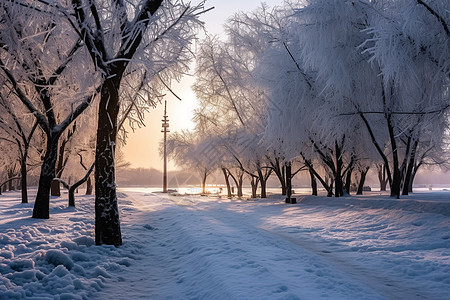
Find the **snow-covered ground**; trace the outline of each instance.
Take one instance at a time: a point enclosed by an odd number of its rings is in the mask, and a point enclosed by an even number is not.
[[[78,196],[76,208],[67,208],[67,199],[63,197],[51,200],[51,218],[47,220],[30,219],[33,203],[21,205],[19,193],[9,191],[0,197],[0,299],[145,299],[450,299],[450,191],[419,193],[397,200],[374,193],[370,196],[335,198],[299,196],[300,203],[293,205],[285,204],[278,195],[262,200],[230,200],[226,198],[191,196],[173,196],[155,193],[145,189],[123,189],[119,192],[124,246],[118,248],[93,245],[93,196]]]

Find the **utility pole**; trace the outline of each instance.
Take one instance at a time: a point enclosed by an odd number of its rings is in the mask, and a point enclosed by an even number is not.
[[[164,117],[163,115],[162,124],[162,128],[161,132],[165,133],[164,134],[164,138],[163,161],[163,193],[167,193],[167,162],[166,145],[167,133],[170,132],[169,129],[169,122],[167,114],[167,102],[165,99]]]

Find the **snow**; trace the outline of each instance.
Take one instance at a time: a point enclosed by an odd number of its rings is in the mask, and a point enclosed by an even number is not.
[[[268,199],[244,200],[198,196],[172,196],[137,188],[131,189],[120,189],[118,193],[124,246],[94,246],[93,196],[77,196],[75,208],[67,208],[67,197],[51,198],[51,218],[47,220],[31,219],[33,203],[21,205],[19,192],[7,192],[0,196],[0,299],[112,299],[227,299],[447,299],[450,292],[450,191],[433,191],[413,194],[398,200],[374,192],[367,196],[332,198],[297,195],[298,205],[285,204],[281,196],[273,195]]]

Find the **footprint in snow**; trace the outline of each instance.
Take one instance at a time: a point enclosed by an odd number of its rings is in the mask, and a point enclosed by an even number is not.
[[[156,230],[158,229],[150,225],[146,224],[147,225],[143,225],[144,228],[148,230]]]

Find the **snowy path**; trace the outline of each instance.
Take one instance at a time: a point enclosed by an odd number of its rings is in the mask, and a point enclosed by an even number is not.
[[[121,281],[107,283],[105,288],[97,294],[98,299],[124,298],[133,299],[444,299],[448,295],[450,282],[444,282],[446,274],[442,274],[442,263],[446,272],[450,272],[448,262],[449,242],[444,238],[434,247],[427,246],[427,255],[441,254],[444,260],[436,271],[435,261],[428,262],[420,248],[403,245],[402,235],[410,235],[410,239],[414,244],[414,238],[403,225],[397,228],[398,224],[385,224],[386,211],[365,209],[366,214],[345,208],[283,205],[281,201],[265,200],[257,203],[224,199],[209,199],[201,197],[172,197],[148,193],[127,192],[125,198],[129,202],[122,214],[122,223],[125,247],[135,252],[137,261],[120,275]],[[422,274],[419,269],[435,270],[430,282],[422,282],[430,274]],[[432,224],[440,227],[449,225],[447,216],[442,216],[442,220]],[[382,236],[397,235],[395,245],[390,245],[390,240]],[[402,272],[410,274],[412,269],[417,269],[418,275],[403,276]],[[407,248],[393,253],[389,249],[403,246]],[[407,223],[410,212],[404,212]],[[418,239],[422,239],[420,231],[416,234]],[[335,222],[352,222],[356,223],[346,224]],[[440,280],[435,279],[440,276],[445,276]],[[423,240],[424,245],[430,242]]]

